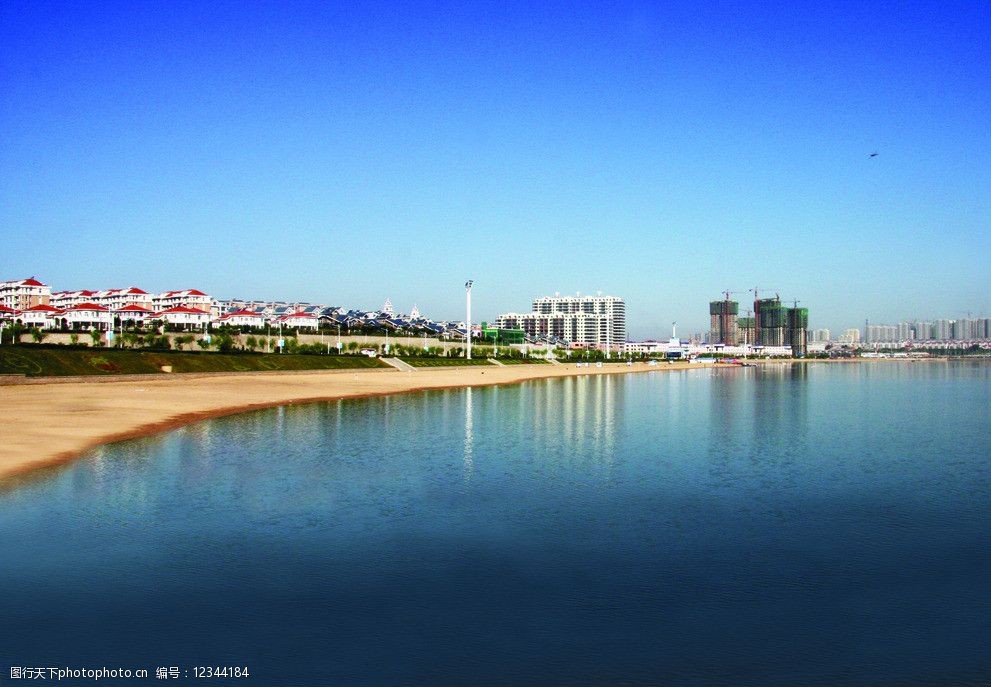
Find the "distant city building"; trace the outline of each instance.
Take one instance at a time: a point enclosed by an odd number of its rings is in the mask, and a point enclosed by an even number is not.
[[[953,340],[962,341],[970,339],[971,335],[970,320],[959,319],[961,320],[955,320],[952,324],[952,336]]]
[[[863,340],[866,343],[889,343],[899,341],[899,327],[892,325],[866,325]]]
[[[831,341],[831,333],[829,329],[820,328],[812,331],[810,337],[810,343],[827,343]]]
[[[933,325],[933,338],[937,340],[948,340],[952,338],[952,321],[947,319],[937,319]]]
[[[865,324],[862,341],[871,344],[885,344],[893,347],[907,344],[939,341],[950,342],[982,341],[991,338],[991,333],[988,326],[991,322],[991,318],[961,318],[956,320],[946,319],[939,319],[931,321],[902,322],[896,325],[879,324],[875,325]]]
[[[534,298],[531,313],[506,313],[497,318],[495,326],[500,329],[522,329],[528,336],[556,340],[573,344],[582,344],[598,346],[614,346],[624,343],[626,339],[626,322],[625,303],[621,298],[613,296],[582,296],[568,297],[555,296]]]
[[[840,338],[838,343],[845,344],[855,344],[861,342],[861,334],[859,329],[846,329]]]

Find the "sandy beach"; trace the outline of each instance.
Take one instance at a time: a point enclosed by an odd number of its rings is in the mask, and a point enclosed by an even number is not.
[[[579,375],[614,374],[685,369],[700,366],[681,362],[650,367],[644,363],[577,368],[572,365],[528,365],[424,369],[411,372],[388,370],[164,376],[133,378],[99,378],[95,380],[49,380],[44,383],[0,385],[0,414],[4,418],[0,459],[0,479],[72,460],[90,448],[117,440],[153,434],[199,420],[280,405],[453,387],[515,383],[530,379]]]

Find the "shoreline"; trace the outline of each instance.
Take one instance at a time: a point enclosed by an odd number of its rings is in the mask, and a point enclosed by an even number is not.
[[[452,388],[499,385],[555,377],[684,370],[713,366],[680,363],[651,367],[644,364],[578,368],[568,365],[527,365],[476,367],[425,368],[412,372],[379,369],[258,373],[230,373],[127,377],[38,381],[0,385],[0,414],[5,420],[4,436],[0,446],[0,481],[71,462],[90,450],[109,443],[158,434],[199,421],[279,406]]]
[[[321,402],[346,398],[358,398],[441,389],[508,384],[554,377],[659,372],[726,367],[722,365],[677,362],[653,366],[643,363],[577,368],[571,365],[526,365],[478,367],[423,368],[413,372],[383,369],[244,373],[193,373],[171,376],[105,377],[37,380],[0,386],[0,414],[5,419],[4,435],[0,447],[0,480],[68,463],[90,450],[109,443],[158,434],[199,421],[285,405]],[[759,363],[763,365],[826,362],[821,360],[784,360]]]

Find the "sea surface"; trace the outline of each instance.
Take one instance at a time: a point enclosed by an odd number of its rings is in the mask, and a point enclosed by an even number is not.
[[[148,679],[100,679],[96,684],[333,685],[989,685],[991,678],[991,366],[983,363],[822,364],[579,377],[286,407],[202,422],[155,437],[111,444],[68,466],[0,483],[0,682],[7,684],[11,667],[146,669]],[[247,667],[247,678],[196,678],[196,667]],[[156,680],[157,668],[175,671]]]

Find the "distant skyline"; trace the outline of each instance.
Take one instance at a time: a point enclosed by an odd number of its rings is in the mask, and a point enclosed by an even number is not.
[[[708,329],[708,301],[757,286],[810,309],[810,327],[838,331],[871,323],[991,314],[991,3],[738,4],[654,3],[581,4],[213,3],[174,2],[49,4],[13,1],[0,4],[0,280],[35,275],[60,290],[136,286],[152,291],[196,287],[216,297],[302,300],[376,309],[389,297],[400,311],[412,306],[437,319],[464,318],[464,281],[474,279],[473,310],[478,320],[529,307],[534,296],[599,292],[625,298],[631,339],[667,336],[672,320],[687,332]]]

